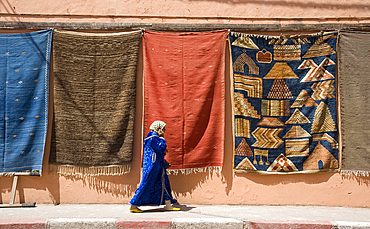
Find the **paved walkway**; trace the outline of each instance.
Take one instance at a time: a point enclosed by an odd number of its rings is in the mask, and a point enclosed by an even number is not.
[[[177,212],[164,211],[163,207],[140,207],[145,211],[142,213],[130,213],[128,209],[130,205],[106,204],[76,204],[70,205],[66,204],[64,205],[38,205],[34,207],[6,208],[0,208],[0,228],[188,228],[220,228],[224,229],[229,228],[235,229],[240,228],[312,228],[370,228],[370,208],[323,207],[321,206],[263,206],[229,205],[180,205],[181,211]]]

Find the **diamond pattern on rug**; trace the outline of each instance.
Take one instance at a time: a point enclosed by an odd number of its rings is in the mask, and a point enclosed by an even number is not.
[[[267,171],[272,172],[287,172],[298,171],[298,170],[292,161],[291,161],[282,154],[277,157],[267,170]]]

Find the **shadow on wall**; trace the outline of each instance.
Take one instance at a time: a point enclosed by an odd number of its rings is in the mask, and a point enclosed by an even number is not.
[[[233,173],[232,169],[227,169],[228,165],[226,163],[226,167],[224,166],[220,174],[213,172],[208,172],[192,174],[184,175],[186,174],[180,174],[169,177],[170,179],[172,191],[176,198],[181,197],[191,196],[195,190],[201,188],[203,184],[208,183],[206,182],[217,180],[221,180],[221,184],[225,185],[225,192],[228,196],[232,188],[233,180]]]
[[[317,9],[323,8],[338,9],[364,9],[369,8],[369,4],[354,4],[350,2],[347,3],[349,4],[337,3],[329,3],[325,2],[322,4],[318,3],[318,1],[298,1],[288,0],[284,1],[264,0],[248,0],[247,2],[243,0],[207,0],[210,1],[222,3],[233,4],[235,5],[240,4],[245,5],[250,4],[265,5],[272,6],[295,7]],[[192,1],[205,1],[203,0],[189,0]]]
[[[342,180],[346,180],[355,181],[360,185],[366,185],[368,188],[370,185],[370,176],[362,175],[358,175],[351,173],[349,174],[342,174]]]
[[[203,184],[212,179],[213,175],[212,173],[204,172],[202,173],[195,173],[186,175],[184,174],[179,173],[178,175],[169,176],[170,181],[171,185],[171,188],[175,198],[181,197],[185,197],[189,195],[191,196],[192,195],[194,190],[201,187],[202,185]]]
[[[49,198],[53,204],[60,204],[59,179],[57,174],[46,174],[41,177],[31,176],[18,176],[17,188],[16,189],[15,203],[19,203],[34,202],[38,200],[32,199],[26,199],[27,194],[24,190],[36,190],[47,191],[49,195]],[[11,200],[7,198],[3,198],[4,194],[10,194],[12,187],[13,181],[13,177],[1,177],[0,189],[1,191],[0,199],[0,203],[7,204]]]
[[[133,196],[133,195],[137,187],[135,182],[135,184],[131,183],[133,182],[128,183],[124,183],[121,181],[126,181],[130,178],[126,178],[129,174],[118,176],[62,176],[67,180],[74,182],[81,182],[83,186],[95,191],[100,194],[103,193],[108,193],[115,197],[129,196],[127,197]]]
[[[243,177],[256,183],[268,186],[276,185],[281,184],[302,183],[309,184],[316,184],[328,182],[328,181],[331,177],[335,175],[335,173],[333,172],[319,172],[321,173],[305,174],[260,174],[236,173],[237,178],[238,177]]]

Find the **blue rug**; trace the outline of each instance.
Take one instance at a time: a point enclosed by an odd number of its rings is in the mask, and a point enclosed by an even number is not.
[[[310,35],[272,37],[230,32],[230,39],[234,78],[234,121],[235,125],[234,138],[235,142],[234,155],[234,169],[238,172],[277,173],[293,173],[325,171],[339,171],[339,163],[336,87],[336,55],[337,33],[326,33]]]
[[[0,173],[18,172],[27,171],[41,171],[44,152],[48,121],[49,68],[50,58],[49,59],[52,36],[52,30],[41,31],[22,34],[0,34],[0,139]]]

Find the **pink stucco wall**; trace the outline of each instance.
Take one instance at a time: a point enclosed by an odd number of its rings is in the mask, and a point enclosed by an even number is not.
[[[23,21],[84,22],[132,22],[155,23],[234,23],[238,24],[243,23],[290,23],[294,18],[296,22],[305,23],[326,23],[330,22],[339,23],[353,22],[358,23],[370,21],[369,9],[370,1],[366,0],[248,0],[125,0],[69,0],[57,1],[35,0],[1,0],[0,7],[1,21]]]
[[[324,23],[342,23],[361,24],[370,22],[369,0],[252,0],[170,0],[83,0],[46,1],[28,0],[0,0],[0,21],[53,22],[100,22],[165,23],[189,23],[272,24],[303,23],[309,24]],[[201,173],[185,175],[170,175],[174,195],[180,203],[189,204],[252,204],[275,205],[316,205],[370,207],[370,177],[349,177],[336,173],[326,173],[279,175],[235,174],[232,167],[232,120],[231,75],[230,60],[227,56],[226,85],[226,125],[224,166],[221,174],[211,173]],[[140,156],[142,141],[142,125],[136,125],[135,132],[134,149],[135,153],[131,172],[123,176],[71,177],[48,173],[48,160],[50,144],[50,134],[47,141],[43,177],[20,176],[15,202],[60,203],[128,203],[140,181]],[[140,60],[137,77],[137,124],[142,122],[143,101],[142,76],[142,63]],[[12,181],[11,177],[0,177],[0,202],[9,203]],[[27,31],[0,30],[3,33]],[[51,72],[51,82],[54,77]]]

